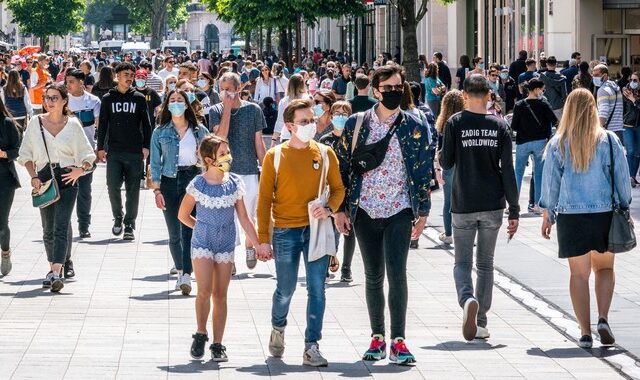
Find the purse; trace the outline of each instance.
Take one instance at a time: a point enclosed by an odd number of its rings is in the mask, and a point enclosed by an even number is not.
[[[361,175],[378,167],[382,164],[386,155],[390,141],[397,127],[402,121],[403,117],[402,113],[400,113],[386,135],[378,142],[356,148],[357,140],[360,128],[358,124],[356,125],[356,129],[354,131],[354,138],[352,142],[352,149],[351,166],[356,174]],[[360,123],[360,118],[358,117],[357,122]]]
[[[637,246],[635,233],[629,210],[621,208],[615,204],[614,192],[615,190],[614,167],[612,141],[610,136],[608,135],[610,155],[611,196],[613,216],[612,217],[608,240],[608,251],[614,253],[628,252]]]
[[[55,203],[60,199],[60,193],[57,181],[52,167],[47,145],[42,123],[41,118],[38,117],[41,133],[47,156],[49,161],[45,168],[44,168],[38,172],[38,178],[41,182],[40,189],[32,189],[32,203],[34,207],[43,208]]]
[[[318,144],[321,154],[323,160],[321,177],[319,182],[318,197],[314,200],[308,203],[308,210],[310,226],[310,236],[308,254],[308,261],[313,262],[327,255],[334,257],[337,252],[337,247],[332,218],[323,219],[315,219],[312,214],[312,209],[315,205],[319,204],[324,207],[327,205],[330,193],[327,183],[329,164],[328,151],[329,147],[323,144]]]

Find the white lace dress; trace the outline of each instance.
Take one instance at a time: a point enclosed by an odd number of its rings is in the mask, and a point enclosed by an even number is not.
[[[244,188],[241,178],[230,173],[228,179],[221,184],[209,184],[202,175],[196,176],[186,188],[187,193],[195,198],[197,220],[193,231],[191,243],[191,259],[210,259],[218,263],[229,263],[234,261],[234,252],[236,244],[236,230],[234,220],[236,201],[242,198],[244,194]]]

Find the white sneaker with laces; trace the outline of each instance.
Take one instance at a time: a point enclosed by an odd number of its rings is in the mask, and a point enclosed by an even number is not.
[[[322,355],[317,344],[312,344],[309,348],[304,351],[303,358],[303,365],[311,366],[316,367],[324,367],[328,366],[328,362]]]
[[[182,276],[178,275],[175,286],[175,290],[181,290],[182,278]]]
[[[174,275],[178,274],[178,272],[174,265],[170,270],[170,272],[169,270],[170,275]]]
[[[485,327],[483,327],[477,326],[477,330],[475,338],[478,339],[488,339],[490,336],[489,330]]]
[[[453,242],[452,236],[448,236],[444,233],[440,233],[439,236],[439,240],[443,243],[449,245],[451,245]]]
[[[256,253],[256,249],[252,247],[250,248],[246,248],[246,264],[249,270],[250,269],[254,269],[256,266],[257,262]]]
[[[11,251],[2,251],[1,255],[0,272],[3,276],[5,276],[9,274],[12,268],[11,255]]]
[[[472,341],[476,337],[477,329],[477,315],[479,307],[478,301],[474,298],[470,296],[465,302],[463,310],[463,337],[468,341]]]
[[[190,274],[186,273],[181,276],[182,277],[181,281],[180,290],[181,290],[183,295],[187,296],[190,295],[192,289],[191,282],[191,278]]]
[[[271,334],[269,344],[269,351],[272,356],[278,358],[282,357],[285,348],[284,333],[284,329],[283,332],[273,327]]]

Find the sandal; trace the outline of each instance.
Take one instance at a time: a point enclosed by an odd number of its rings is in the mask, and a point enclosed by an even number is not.
[[[338,271],[339,269],[340,264],[338,259],[337,256],[331,256],[329,266],[330,271],[334,273]]]

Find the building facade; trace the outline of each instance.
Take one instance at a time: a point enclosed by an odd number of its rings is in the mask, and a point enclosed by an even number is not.
[[[231,24],[222,21],[218,19],[216,14],[209,12],[203,4],[199,3],[192,3],[187,6],[189,17],[186,23],[182,27],[180,31],[180,39],[184,39],[190,42],[192,50],[204,50],[208,52],[219,52],[222,50],[228,51],[232,44],[233,32],[233,28]]]
[[[539,58],[542,52],[547,56],[555,55],[559,61],[568,60],[572,52],[579,51],[585,60],[599,60],[608,63],[613,71],[617,72],[623,66],[631,66],[633,70],[640,70],[640,0],[458,0],[448,7],[431,0],[428,11],[417,27],[418,51],[429,58],[434,51],[441,51],[451,67],[457,66],[459,57],[464,54],[471,57],[480,56],[487,62],[508,63],[517,57],[519,50],[527,50],[530,57]],[[364,17],[331,20],[323,19],[314,27],[305,28],[303,35],[303,45],[309,48],[318,47],[351,52],[358,62],[371,61],[380,53],[386,52],[394,55],[397,47],[402,47],[402,32],[397,10],[385,0],[375,0]],[[416,9],[421,4],[417,0]]]

